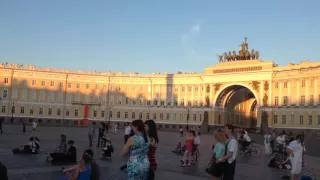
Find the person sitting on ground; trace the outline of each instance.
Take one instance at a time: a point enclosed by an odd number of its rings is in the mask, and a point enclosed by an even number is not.
[[[51,152],[49,156],[47,156],[47,161],[52,162],[50,163],[54,164],[58,162],[64,161],[65,158],[68,154],[66,140],[66,135],[62,134],[60,136],[60,142],[59,146],[55,149],[54,150],[52,154]]]
[[[68,143],[69,146],[68,153],[66,160],[67,161],[71,162],[72,163],[76,163],[77,159],[77,155],[76,148],[74,146],[74,142],[73,140],[69,140]]]
[[[34,137],[30,137],[29,140],[28,144],[24,145],[23,145],[19,148],[14,149],[11,151],[15,154],[21,153],[24,154],[35,154],[39,152],[40,146],[39,139],[35,137],[34,139]]]
[[[90,180],[91,176],[91,168],[90,164],[92,160],[92,159],[89,154],[84,153],[82,156],[81,160],[81,164],[64,170],[64,174],[65,173],[67,177],[66,177],[61,180]]]
[[[93,159],[93,155],[94,155],[92,150],[90,149],[88,149],[84,151],[84,154],[88,154],[91,158],[91,175],[90,180],[100,180],[100,169],[96,162]]]

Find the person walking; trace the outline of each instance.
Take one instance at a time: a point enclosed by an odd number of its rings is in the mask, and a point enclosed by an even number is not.
[[[271,136],[269,132],[267,132],[264,137],[265,152],[266,156],[267,155],[271,154],[271,147],[270,142]]]
[[[103,122],[100,123],[98,138],[97,147],[100,147],[101,144],[102,147],[103,141],[102,137],[104,136],[105,126]],[[100,139],[102,143],[100,144]]]
[[[23,133],[27,132],[26,131],[26,120],[24,118],[22,122],[23,124]]]
[[[89,147],[93,147],[92,146],[93,137],[95,136],[95,124],[97,123],[93,122],[92,123],[90,127],[89,125],[88,131],[89,145]]]
[[[129,123],[127,122],[126,124],[124,136],[124,143],[126,144],[128,139],[129,139],[131,132],[131,128]]]
[[[226,124],[223,129],[224,132],[228,139],[226,145],[226,150],[225,154],[227,154],[221,158],[217,160],[217,163],[225,162],[225,166],[223,172],[223,180],[234,180],[235,171],[236,165],[236,159],[238,148],[238,143],[236,139],[233,135],[234,131],[234,126],[230,124]]]
[[[303,146],[301,145],[302,137],[303,139],[302,135],[297,135],[296,140],[291,142],[287,148],[286,150],[290,155],[290,159],[292,167],[291,173],[292,177],[292,180],[298,180],[298,176],[301,172],[302,166],[302,162]]]
[[[33,121],[32,126],[32,132],[31,136],[34,137],[36,136],[36,132],[37,124],[35,121]]]

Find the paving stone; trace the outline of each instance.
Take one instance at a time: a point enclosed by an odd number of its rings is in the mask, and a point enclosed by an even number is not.
[[[62,178],[64,175],[61,170],[62,166],[53,166],[45,162],[45,155],[55,148],[59,142],[59,136],[62,132],[67,135],[68,140],[74,140],[77,150],[79,159],[82,152],[88,148],[87,128],[67,127],[39,127],[37,130],[37,135],[40,139],[41,147],[41,154],[35,155],[13,155],[11,150],[23,144],[28,142],[28,138],[31,133],[31,128],[25,135],[21,131],[21,127],[18,126],[4,125],[5,134],[0,135],[0,160],[7,166],[10,180],[56,180]],[[180,168],[180,159],[183,157],[170,152],[174,149],[178,142],[182,140],[178,132],[159,132],[160,142],[156,154],[159,166],[156,172],[156,179],[182,179],[186,180],[197,179],[211,179],[204,169],[211,156],[212,135],[202,135],[200,151],[201,155],[198,165],[187,168]],[[271,157],[262,155],[252,157],[244,156],[237,156],[236,176],[236,180],[268,180],[275,180],[279,179],[284,175],[290,174],[290,171],[271,169],[266,166]],[[96,161],[99,165],[101,170],[103,180],[108,180],[112,179],[117,180],[127,179],[127,173],[120,171],[119,167],[126,163],[126,159],[120,156],[123,146],[124,141],[122,129],[117,134],[113,133],[108,133],[116,150],[111,160],[99,160],[98,156],[100,152],[99,148],[93,147]],[[320,178],[319,171],[320,157],[306,156],[305,159],[307,165],[303,170],[303,174]],[[97,137],[95,137],[94,142],[97,143]]]

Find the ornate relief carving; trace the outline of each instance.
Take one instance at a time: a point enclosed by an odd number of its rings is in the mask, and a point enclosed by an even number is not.
[[[262,66],[258,66],[254,67],[247,67],[241,68],[225,69],[213,70],[214,75],[216,73],[227,73],[242,72],[253,71],[257,71],[262,70]]]
[[[215,89],[215,92],[219,91],[219,90],[221,86],[222,85],[218,83],[214,85],[215,87],[214,91]]]
[[[209,83],[206,87],[206,93],[210,93],[210,86]]]
[[[252,88],[255,90],[259,92],[259,88],[260,82],[256,81],[252,81]]]
[[[209,96],[206,96],[205,100],[206,102],[206,106],[209,107],[210,105],[210,100]]]

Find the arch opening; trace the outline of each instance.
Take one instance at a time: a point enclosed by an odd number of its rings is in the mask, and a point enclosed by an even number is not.
[[[256,128],[257,124],[258,104],[257,99],[252,91],[248,88],[244,86],[240,85],[231,85],[221,91],[216,100],[215,105],[218,109],[218,111],[223,111],[222,122],[232,124],[238,127],[251,128]]]

